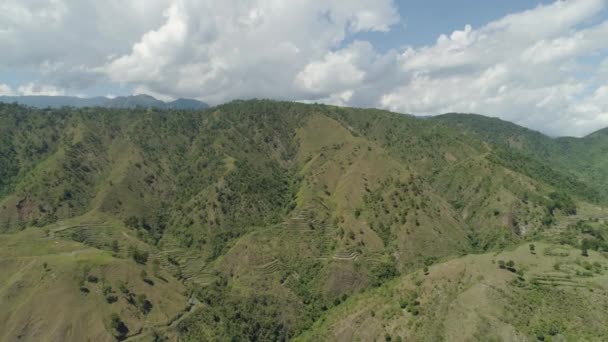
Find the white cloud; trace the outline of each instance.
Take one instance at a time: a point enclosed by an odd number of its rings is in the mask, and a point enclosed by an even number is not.
[[[305,66],[303,70],[297,74],[295,79],[296,85],[305,91],[322,94],[333,93],[337,91],[343,91],[350,88],[359,87],[364,79],[368,68],[375,56],[375,53],[370,43],[366,42],[355,42],[349,46],[336,52],[329,52],[324,56],[322,60],[312,62]]]
[[[12,88],[9,86],[5,84],[0,84],[0,96],[14,96],[15,94]]]
[[[571,121],[578,129],[588,132],[597,130],[608,126],[608,84],[604,84],[596,89],[592,94],[573,104],[568,109],[572,116]]]
[[[4,84],[0,84],[0,96],[15,96],[22,95],[20,96],[41,95],[50,95],[48,96],[66,95],[64,90],[51,85],[42,85],[31,82],[20,86],[15,90],[8,85]]]
[[[51,85],[37,84],[32,82],[32,83],[25,84],[18,87],[18,91],[17,91],[19,95],[30,96],[40,95],[49,96],[56,96],[65,95],[65,90],[59,88]]]
[[[27,73],[42,72],[46,82],[63,87],[71,87],[77,89],[93,85],[102,76],[90,70],[105,63],[108,55],[125,53],[129,51],[133,43],[145,33],[163,22],[162,11],[168,4],[170,0],[106,0],[102,1],[80,0],[1,0],[0,5],[0,69],[13,71],[23,70]]]
[[[187,21],[188,19],[187,10],[184,5],[179,3],[170,7],[165,13],[167,21],[160,29],[147,32],[141,39],[142,40],[134,45],[131,54],[120,57],[112,61],[107,70],[115,78],[119,80],[129,80],[134,79],[140,82],[153,81],[163,77],[162,72],[173,62],[171,52],[177,51],[188,43],[186,42],[187,34]]]
[[[600,43],[608,37],[608,21],[602,24],[558,37],[554,39],[546,40],[544,39],[537,42],[522,53],[522,58],[524,62],[529,62],[535,64],[550,63],[582,55],[589,54],[606,49],[606,46]]]
[[[221,102],[231,98],[268,97],[288,99],[324,96],[329,94],[318,94],[321,90],[332,91],[339,87],[351,85],[363,76],[364,72],[355,65],[341,67],[342,71],[355,74],[342,75],[338,80],[331,80],[332,84],[320,84],[330,79],[313,79],[313,73],[321,71],[325,63],[339,63],[341,57],[346,63],[349,58],[348,53],[358,54],[364,49],[365,43],[355,44],[341,52],[340,45],[349,34],[365,31],[386,31],[400,19],[392,0],[355,0],[346,2],[339,0],[297,0],[286,2],[268,0],[246,1],[230,0],[219,2],[210,0],[206,1],[183,0],[173,2],[165,13],[165,22],[157,28],[146,33],[133,46],[130,53],[114,58],[102,69],[116,82],[133,83],[155,92],[175,97],[185,96],[202,98],[213,103]]]

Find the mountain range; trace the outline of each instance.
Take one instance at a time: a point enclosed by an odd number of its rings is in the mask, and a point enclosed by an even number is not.
[[[121,96],[113,98],[99,97],[88,98],[68,96],[0,96],[0,102],[7,103],[17,103],[22,105],[40,108],[49,108],[72,107],[76,108],[93,107],[120,108],[134,108],[139,107],[163,109],[198,110],[208,108],[207,103],[192,99],[179,99],[169,102],[164,102],[148,95],[135,95],[131,96]]]
[[[0,287],[0,340],[53,341],[111,340],[150,341],[248,340],[253,341],[600,341],[608,335],[608,212],[608,135],[604,129],[583,138],[553,138],[502,120],[471,114],[449,114],[423,119],[376,109],[361,109],[265,100],[235,101],[203,110],[148,111],[144,105],[133,108],[42,108],[0,103]]]

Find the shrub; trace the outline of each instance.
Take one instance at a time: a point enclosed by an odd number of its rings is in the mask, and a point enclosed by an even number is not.
[[[152,304],[147,298],[145,294],[138,294],[136,298],[135,302],[137,306],[144,315],[147,315],[151,310],[153,306]]]
[[[127,288],[125,283],[124,282],[120,282],[118,286],[119,291],[124,294],[128,294],[130,292],[128,288]]]
[[[103,294],[106,295],[111,294],[113,291],[112,286],[108,284],[106,284],[105,286],[104,284],[103,290]]]
[[[117,240],[113,240],[111,245],[111,249],[114,253],[118,253],[120,251],[119,244]]]
[[[554,193],[549,194],[551,201],[548,205],[549,212],[553,215],[555,209],[559,209],[566,215],[572,216],[577,214],[577,210],[575,202],[573,201],[571,197],[563,193],[552,192]]]
[[[136,263],[144,265],[146,264],[148,260],[149,254],[147,251],[141,251],[135,247],[131,247],[130,250],[130,254],[133,259]]]
[[[110,316],[110,325],[111,327],[114,331],[116,337],[120,339],[124,338],[127,334],[128,334],[129,330],[118,314],[114,313],[113,312]]]
[[[361,214],[362,210],[360,208],[356,208],[358,209],[355,209],[354,216],[355,214],[355,218],[359,218]]]
[[[591,243],[590,242],[588,239],[584,239],[582,242],[581,247],[581,252],[582,256],[588,257],[589,256],[588,251],[589,248]]]

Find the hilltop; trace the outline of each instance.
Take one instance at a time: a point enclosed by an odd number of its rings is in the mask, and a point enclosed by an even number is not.
[[[605,331],[593,324],[576,336],[576,325],[568,325],[557,311],[563,301],[588,300],[599,308],[606,300],[605,188],[601,174],[608,162],[600,153],[608,142],[600,137],[553,139],[515,125],[480,116],[452,115],[424,120],[385,111],[259,100],[233,102],[203,110],[160,109],[148,106],[133,108],[36,108],[0,103],[0,260],[9,271],[0,280],[0,305],[20,309],[7,312],[0,326],[3,339],[45,340],[120,339],[226,340],[351,339],[355,336],[334,331],[337,327],[373,327],[362,340],[420,337],[432,330],[447,340],[455,330],[449,326],[435,330],[437,324],[448,324],[455,311],[442,310],[456,299],[467,310],[478,312],[464,288],[487,285],[508,292],[517,280],[517,271],[524,268],[523,283],[508,305],[489,291],[485,302],[489,313],[472,314],[469,338],[488,336],[481,328],[486,320],[523,341],[539,331],[551,337],[541,320],[531,320],[533,328],[517,320],[501,320],[496,310],[520,310],[524,298],[538,298],[547,289],[528,283],[546,278],[556,282],[556,300],[530,309],[536,316],[546,312],[560,324],[557,334],[593,339]],[[406,288],[417,293],[423,306],[420,324],[395,307]],[[345,310],[357,310],[368,301],[379,307],[376,318],[345,316]],[[560,285],[568,275],[576,287],[594,294],[562,292]],[[61,300],[68,304],[55,315],[40,309]],[[452,297],[439,299],[429,290],[441,285]],[[498,260],[514,259],[515,271],[499,267]],[[551,264],[564,261],[563,275],[550,273]],[[572,313],[578,320],[589,320],[586,312],[578,309]],[[538,245],[536,255],[526,251],[530,242]],[[568,154],[584,165],[569,165]],[[597,320],[608,318],[597,308]]]

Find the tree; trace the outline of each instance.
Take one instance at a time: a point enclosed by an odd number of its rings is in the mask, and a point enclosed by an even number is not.
[[[118,285],[118,288],[120,292],[124,294],[128,294],[130,292],[126,285],[123,281],[120,281]]]
[[[355,214],[355,218],[359,218],[361,214],[362,210],[360,208],[356,208],[354,214]]]
[[[139,226],[139,220],[138,218],[134,216],[131,216],[125,220],[124,223],[126,226],[132,228],[137,229]]]
[[[149,254],[147,251],[141,251],[135,247],[131,247],[130,250],[130,254],[133,259],[136,263],[144,265],[146,264],[148,260]]]
[[[104,284],[103,289],[103,291],[104,295],[105,295],[109,294],[113,292],[112,286],[109,284]]]
[[[110,316],[110,325],[111,327],[114,331],[116,337],[121,339],[123,338],[128,334],[129,330],[125,324],[117,313],[112,313]]]
[[[142,270],[140,274],[140,278],[146,283],[152,286],[154,286],[154,284],[153,280],[149,278],[147,272],[144,270]]]
[[[117,240],[113,240],[111,246],[111,248],[114,253],[118,253],[120,251],[119,244]]]
[[[584,239],[582,242],[581,247],[581,252],[582,256],[588,257],[589,256],[588,252],[589,246],[590,248],[591,243],[588,239]]]
[[[137,306],[144,315],[147,315],[151,310],[153,306],[152,304],[147,298],[145,294],[140,294],[136,296],[136,300],[135,301]]]

